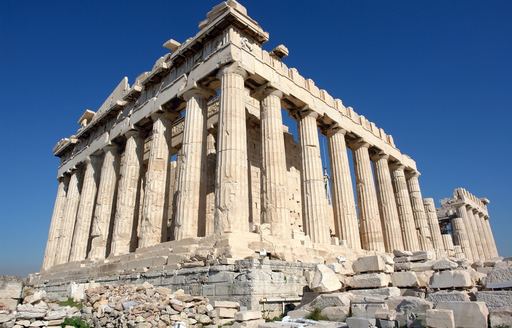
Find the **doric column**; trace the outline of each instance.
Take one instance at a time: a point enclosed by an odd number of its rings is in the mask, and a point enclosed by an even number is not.
[[[70,251],[72,244],[73,231],[75,225],[77,212],[80,200],[80,196],[78,170],[74,169],[71,173],[66,199],[66,204],[64,208],[62,223],[60,227],[59,238],[57,246],[55,264],[59,264],[68,263]]]
[[[476,225],[476,226],[481,247],[483,253],[483,257],[482,260],[490,259],[492,257],[489,251],[489,248],[487,242],[486,234],[484,228],[484,224],[483,220],[480,216],[478,210],[469,208],[469,212],[470,210]]]
[[[469,261],[473,261],[472,249],[471,249],[467,234],[465,222],[463,218],[457,217],[451,220],[453,232],[453,243],[459,245]]]
[[[59,233],[60,229],[63,219],[63,214],[66,202],[66,194],[68,186],[69,180],[69,176],[61,176],[58,180],[58,184],[57,195],[55,200],[54,207],[49,230],[47,244],[43,261],[42,270],[44,271],[48,269],[54,265],[57,251],[57,246],[59,238]]]
[[[418,239],[418,235],[416,231],[410,198],[407,186],[403,165],[394,165],[392,169],[392,177],[394,189],[398,212],[404,245],[405,250],[414,251],[420,250]]]
[[[448,256],[453,256],[454,254],[454,246],[452,236],[451,234],[441,234],[444,248]]]
[[[488,236],[489,241],[490,239],[491,250],[492,252],[491,253],[493,258],[499,256],[499,253],[495,241],[492,230],[492,227],[491,227],[489,218],[485,218],[485,223],[486,229]]]
[[[327,132],[331,165],[332,181],[332,203],[335,221],[336,235],[342,240],[346,240],[349,247],[355,249],[361,249],[361,243],[356,208],[349,162],[348,157],[345,136],[346,131],[339,128],[333,128]]]
[[[440,251],[446,250],[444,246],[436,210],[435,203],[433,198],[424,198],[423,201],[424,207],[428,221],[430,232],[432,238],[432,242],[435,250],[442,250]]]
[[[418,237],[421,250],[433,250],[433,247],[428,223],[423,203],[423,200],[419,183],[419,172],[414,172],[408,176],[407,182],[415,224],[418,232]]]
[[[183,139],[179,169],[177,177],[177,197],[175,229],[175,240],[192,237],[196,237],[200,235],[199,230],[205,230],[205,204],[206,171],[207,105],[207,98],[210,95],[204,90],[196,88],[184,93],[183,97],[187,101],[184,126]]]
[[[91,248],[88,257],[93,260],[101,260],[105,258],[109,249],[108,241],[110,228],[112,223],[115,206],[115,199],[119,168],[119,156],[117,147],[114,143],[103,148],[104,156],[100,176],[100,180],[94,213],[91,231]]]
[[[71,251],[69,261],[72,262],[85,260],[87,255],[89,236],[93,214],[97,189],[97,174],[98,158],[95,156],[89,156],[85,161],[85,169],[81,191],[80,199],[74,231]]]
[[[466,234],[468,241],[468,243],[471,249],[471,261],[475,261],[479,259],[478,249],[477,248],[476,244],[476,240],[474,236],[473,222],[470,219],[465,205],[461,204],[457,209],[457,214],[462,220],[465,227]]]
[[[174,161],[170,161],[168,168],[168,172],[169,186],[167,192],[168,203],[167,206],[167,220],[166,224],[167,232],[167,240],[174,240],[174,226],[176,206],[176,190],[177,176],[178,166],[179,154]]]
[[[148,165],[146,175],[144,193],[144,201],[140,226],[138,247],[141,248],[152,246],[166,240],[167,231],[166,202],[167,177],[169,161],[170,161],[169,154],[171,126],[169,120],[165,117],[165,113],[156,113],[152,115],[153,123],[149,154]]]
[[[317,122],[318,113],[311,111],[307,111],[300,114],[298,125],[302,160],[302,170],[303,216],[305,231],[314,243],[319,243],[330,244],[329,228],[326,208],[327,204],[325,193],[319,140]]]
[[[214,223],[215,203],[215,178],[216,156],[216,144],[214,131],[208,131],[206,144],[207,152],[206,150],[207,162],[207,174],[206,199],[205,236],[213,235],[215,231]]]
[[[215,231],[220,233],[239,232],[249,232],[248,172],[246,114],[244,96],[245,92],[244,81],[247,73],[235,64],[221,68],[219,74],[221,82],[218,129],[218,144],[216,178],[216,190]]]
[[[372,166],[369,154],[369,144],[361,141],[353,144],[352,147],[354,154],[355,173],[358,198],[359,211],[360,215],[359,219],[361,240],[362,248],[368,250],[384,252],[385,248],[379,210],[376,190],[372,170]]]
[[[262,223],[266,223],[270,224],[272,235],[279,236],[289,239],[291,236],[291,228],[289,220],[289,210],[287,206],[287,179],[286,156],[283,132],[283,127],[281,111],[281,101],[282,93],[274,89],[270,88],[265,91],[263,100],[261,102],[261,114],[260,118],[261,122],[262,150],[262,180],[263,185],[262,192]]]
[[[484,251],[483,242],[481,236],[481,232],[482,232],[479,228],[478,223],[476,218],[473,214],[473,210],[470,206],[466,206],[466,210],[468,215],[468,218],[471,224],[472,229],[474,233],[475,244],[479,260],[484,261],[486,257]]]
[[[126,132],[126,144],[120,171],[120,177],[117,197],[111,248],[111,254],[115,256],[129,253],[130,251],[133,231],[137,224],[138,215],[137,202],[140,185],[140,173],[142,164],[143,146],[143,141],[140,136],[140,132],[134,129]]]
[[[401,232],[401,228],[398,213],[390,172],[388,161],[389,157],[388,155],[381,153],[373,157],[375,165],[375,169],[380,210],[384,240],[387,252],[393,252],[393,250],[404,250],[404,246]]]

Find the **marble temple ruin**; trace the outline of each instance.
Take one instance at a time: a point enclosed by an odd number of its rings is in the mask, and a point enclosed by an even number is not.
[[[453,198],[444,201],[438,210],[432,198],[423,198],[416,162],[398,149],[391,135],[301,74],[283,62],[289,50],[281,44],[268,53],[262,46],[270,37],[237,1],[230,0],[214,7],[200,24],[197,34],[181,43],[171,39],[163,45],[170,51],[157,60],[150,71],[142,73],[131,85],[124,77],[97,111],[86,110],[78,121],[80,127],[75,134],[58,142],[53,151],[60,160],[58,171],[58,189],[40,277],[41,281],[77,278],[104,277],[121,272],[146,272],[159,269],[163,273],[216,259],[219,265],[254,256],[264,256],[290,263],[318,263],[336,256],[354,257],[365,254],[390,253],[394,250],[417,251],[421,250],[463,256],[472,261],[490,259],[498,256],[487,209],[488,200],[476,197],[463,189],[456,189]],[[283,121],[283,112],[296,120],[298,134],[295,138]],[[321,138],[327,138],[329,163],[322,163]],[[330,166],[329,196],[326,192],[323,169]]]

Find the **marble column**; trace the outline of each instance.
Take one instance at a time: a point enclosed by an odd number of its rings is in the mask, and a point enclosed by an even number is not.
[[[476,240],[474,236],[474,232],[473,223],[470,219],[465,205],[461,204],[457,209],[457,213],[459,217],[461,217],[465,226],[465,228],[467,235],[468,243],[471,249],[471,261],[475,261],[479,259],[478,249],[477,248],[476,244]],[[467,254],[465,251],[464,252]]]
[[[331,128],[327,133],[331,166],[332,180],[332,204],[335,222],[336,234],[341,240],[346,240],[349,248],[356,249],[361,249],[361,243],[356,208],[349,162],[348,157],[345,136],[346,131],[339,128]]]
[[[385,252],[385,248],[380,216],[376,189],[372,169],[372,164],[369,155],[369,144],[365,142],[361,141],[352,145],[354,161],[357,193],[358,197],[359,213],[360,213],[359,220],[362,249],[373,251]]]
[[[287,178],[286,155],[283,131],[283,126],[281,110],[281,100],[282,94],[280,91],[270,88],[265,91],[264,97],[261,103],[261,113],[262,161],[262,223],[270,224],[271,234],[277,236],[287,239],[291,238],[291,229],[289,217],[289,210],[287,204],[288,199],[287,190]]]
[[[91,231],[91,249],[89,253],[88,258],[92,260],[100,260],[105,259],[109,251],[108,246],[109,231],[112,223],[115,206],[115,201],[117,181],[119,169],[119,156],[117,147],[114,143],[103,148],[104,155],[101,170],[98,190]]]
[[[129,253],[131,249],[132,234],[134,229],[138,224],[138,211],[137,207],[140,185],[140,174],[142,163],[143,149],[144,145],[139,131],[135,129],[126,132],[126,144],[124,154],[122,159],[117,197],[111,248],[111,255],[115,256]]]
[[[219,75],[221,80],[218,131],[217,141],[218,145],[216,175],[216,188],[215,229],[216,233],[249,232],[248,169],[246,118],[245,102],[244,100],[245,92],[244,80],[248,74],[235,63],[220,70]]]
[[[151,116],[153,121],[151,141],[149,147],[149,156],[144,189],[144,200],[141,219],[139,235],[138,247],[141,248],[152,246],[165,241],[167,237],[166,194],[168,183],[167,179],[168,167],[170,160],[169,154],[171,127],[170,121],[166,118],[165,113],[156,113]]]
[[[453,243],[461,246],[462,250],[466,256],[467,259],[472,262],[473,260],[472,250],[469,242],[464,218],[456,217],[451,220],[453,232]]]
[[[424,207],[428,221],[430,232],[432,239],[433,246],[435,250],[442,250],[440,251],[446,250],[444,246],[438,219],[434,199],[432,198],[424,198],[423,201]]]
[[[499,256],[499,253],[495,241],[490,223],[490,222],[489,218],[485,218],[485,224],[486,230],[491,247],[491,253],[493,258]]]
[[[450,256],[450,257],[454,255],[454,246],[452,236],[451,234],[441,234],[444,248],[448,256]]]
[[[302,160],[302,171],[303,217],[305,232],[311,239],[312,242],[317,243],[330,244],[330,238],[328,221],[326,208],[327,202],[324,186],[324,181],[321,158],[317,122],[318,113],[312,111],[307,111],[300,114],[298,126]]]
[[[58,180],[58,184],[57,195],[55,200],[53,212],[49,231],[48,236],[47,244],[43,261],[42,270],[43,271],[47,270],[54,265],[54,263],[57,251],[57,246],[59,238],[59,233],[63,218],[63,214],[66,202],[66,196],[69,180],[69,176],[61,176]]]
[[[74,227],[75,225],[77,212],[80,200],[79,172],[75,168],[71,173],[66,199],[66,203],[63,212],[63,218],[59,233],[59,238],[56,253],[55,264],[59,264],[68,263],[69,258]]]
[[[207,150],[206,152],[207,162],[207,178],[206,199],[205,236],[213,235],[215,231],[214,223],[215,203],[215,174],[210,174],[215,172],[216,162],[216,144],[214,131],[208,131],[207,138],[206,146]]]
[[[414,172],[408,176],[407,182],[415,224],[418,234],[418,238],[421,250],[433,250],[432,239],[430,234],[430,230],[425,211],[418,176],[419,178],[419,172]]]
[[[474,232],[474,236],[476,248],[479,260],[484,261],[486,257],[485,254],[483,245],[483,241],[481,237],[481,231],[478,224],[477,219],[473,214],[473,210],[470,206],[466,206],[466,210],[468,215],[468,218],[471,223],[472,228]]]
[[[385,247],[387,252],[393,252],[393,250],[404,250],[404,245],[401,232],[401,229],[393,186],[388,162],[389,156],[381,153],[373,157],[375,165],[375,169],[378,195],[384,240]]]
[[[74,231],[69,262],[81,261],[86,259],[88,248],[89,237],[97,190],[97,175],[98,158],[95,156],[89,156],[85,161],[85,171],[81,190],[80,199]]]
[[[404,246],[405,250],[414,251],[420,250],[419,243],[414,220],[410,198],[404,171],[404,165],[394,165],[392,169],[392,177],[396,201]]]
[[[186,238],[199,236],[200,222],[204,232],[205,208],[206,166],[207,116],[207,98],[208,94],[203,90],[199,89],[193,89],[188,91],[184,94],[184,98],[187,102],[186,108],[181,155],[179,158],[180,162],[178,166],[176,190],[177,190],[176,204],[175,227],[174,236],[175,240]]]
[[[490,236],[491,232],[489,230],[490,226],[488,226],[488,219],[486,219],[484,215],[478,212],[474,215],[478,215],[480,217],[482,224],[483,238],[486,238],[487,252],[489,256],[488,259],[493,259],[496,255],[494,251],[494,245],[493,247],[492,237]]]
[[[469,208],[469,212],[470,210],[474,220],[476,223],[476,227],[478,232],[478,236],[481,244],[481,248],[483,253],[483,257],[482,260],[490,259],[492,257],[489,251],[489,246],[488,248],[487,240],[483,224],[484,224],[483,220],[480,216],[478,210]]]
[[[174,240],[174,229],[176,206],[176,193],[177,173],[178,169],[177,164],[179,156],[176,156],[176,160],[170,161],[168,168],[168,172],[169,186],[167,192],[167,196],[168,200],[167,205],[167,220],[166,224],[167,234],[167,241]]]

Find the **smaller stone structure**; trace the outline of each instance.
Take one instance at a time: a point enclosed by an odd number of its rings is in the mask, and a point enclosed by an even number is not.
[[[486,198],[479,198],[463,188],[456,188],[453,193],[453,197],[441,200],[441,207],[437,209],[437,213],[443,232],[451,234],[453,244],[460,246],[466,258],[472,262],[489,260],[498,257],[498,252],[490,223],[487,205],[490,201]],[[448,237],[443,237],[445,247],[451,247]]]

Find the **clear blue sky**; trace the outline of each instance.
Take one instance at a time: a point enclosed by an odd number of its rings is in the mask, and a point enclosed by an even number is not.
[[[421,172],[423,195],[439,199],[451,195],[453,187],[464,186],[477,195],[489,197],[492,223],[501,254],[512,255],[512,210],[511,126],[512,70],[512,1],[379,1],[354,0],[332,1],[258,1],[244,1],[249,13],[270,33],[269,50],[281,42],[288,46],[291,55],[285,60],[289,67],[297,67],[301,73],[391,133],[400,149],[415,159]],[[132,81],[139,73],[150,69],[156,59],[165,53],[162,43],[170,38],[182,41],[197,33],[197,24],[217,1],[41,1],[5,0],[0,3],[0,106],[1,112],[0,147],[0,274],[23,274],[38,270],[41,262],[56,190],[57,159],[52,156],[51,149],[59,138],[71,135],[77,128],[76,121],[85,108],[96,109],[119,80],[126,75]]]

